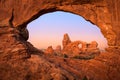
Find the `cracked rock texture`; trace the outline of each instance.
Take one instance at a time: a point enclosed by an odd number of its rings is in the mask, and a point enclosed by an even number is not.
[[[120,0],[0,0],[0,80],[82,80],[86,78],[89,80],[119,80],[120,78],[120,4]],[[81,16],[85,18],[85,19],[98,26],[105,37],[107,39],[109,47],[105,50],[109,51],[104,54],[102,54],[94,59],[85,61],[86,60],[79,60],[55,58],[48,57],[44,56],[41,52],[32,46],[27,40],[29,37],[28,31],[26,29],[27,24],[45,13],[53,12],[55,11],[63,11],[73,13]]]

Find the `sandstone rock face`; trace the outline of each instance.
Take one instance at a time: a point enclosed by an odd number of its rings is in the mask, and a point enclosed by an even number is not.
[[[120,0],[0,0],[0,80],[37,80],[41,79],[44,80],[50,80],[48,79],[55,80],[53,79],[60,80],[78,80],[83,79],[85,75],[90,80],[119,80],[120,78],[120,35],[120,4],[119,6]],[[43,57],[33,54],[31,56],[31,48],[34,49],[26,40],[28,39],[28,33],[26,32],[26,28],[27,24],[42,15],[49,12],[53,12],[56,11],[61,11],[70,12],[75,14],[80,15],[85,18],[85,19],[98,26],[103,34],[107,39],[109,47],[107,49],[110,53],[105,54],[102,54],[96,59],[85,61],[78,61],[68,60],[68,63],[61,61],[62,62],[57,62],[55,57],[56,64],[54,64],[50,62]],[[62,67],[58,65],[63,62]],[[78,66],[76,65],[81,64]],[[112,52],[111,54],[110,51]]]
[[[9,61],[8,63],[6,62],[0,62],[0,72],[1,72],[0,76],[0,80],[53,80],[51,79],[56,80],[67,80],[65,79],[73,80],[75,79],[72,75],[65,70],[62,70],[58,65],[58,67],[54,64],[50,63],[47,59],[46,61],[45,58],[37,55],[32,55],[31,58],[25,60]]]
[[[119,69],[120,65],[119,61],[120,59],[118,58],[120,58],[119,54],[111,53],[104,53],[94,59],[88,60],[82,60],[78,61],[80,60],[65,59],[61,59],[57,57],[57,61],[56,62],[56,57],[52,58],[54,57],[46,57],[53,63],[59,65],[65,70],[69,71],[70,73],[74,73],[71,75],[76,76],[76,80],[119,80],[120,76],[119,72],[120,68]],[[85,75],[86,77],[88,79],[85,79]],[[77,77],[76,75],[77,73]]]

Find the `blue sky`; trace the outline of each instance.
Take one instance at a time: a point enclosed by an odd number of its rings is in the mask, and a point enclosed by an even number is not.
[[[88,42],[95,41],[97,41],[99,45],[98,47],[102,49],[106,47],[107,47],[107,41],[104,37],[100,31],[100,29],[98,27],[87,21],[83,18],[82,17],[71,13],[58,11],[57,12],[49,13],[43,15],[38,18],[30,23],[29,23],[27,27],[29,31],[29,36],[30,36],[28,41],[32,43],[35,47],[40,48],[46,48],[51,45],[52,45],[54,49],[57,45],[62,45],[63,34],[68,33],[69,36],[72,41],[80,40]]]

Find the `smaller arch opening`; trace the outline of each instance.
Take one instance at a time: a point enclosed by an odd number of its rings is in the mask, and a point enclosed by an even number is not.
[[[80,44],[77,46],[81,49],[82,48],[82,44]]]

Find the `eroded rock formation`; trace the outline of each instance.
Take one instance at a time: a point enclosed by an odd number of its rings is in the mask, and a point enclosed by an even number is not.
[[[120,54],[119,56],[120,50],[120,19],[120,0],[0,0],[0,79],[3,80],[40,80],[38,79],[45,80],[51,80],[49,79],[56,80],[80,80],[84,79],[84,75],[85,76],[90,80],[119,80],[120,78]],[[27,41],[28,37],[28,35],[25,29],[26,29],[27,24],[42,15],[49,12],[53,12],[56,11],[63,11],[70,12],[75,14],[80,15],[86,19],[87,20],[98,26],[103,34],[107,39],[109,47],[107,50],[110,53],[102,54],[95,59],[86,61],[81,61],[67,60],[67,64],[64,60],[59,62],[55,61],[58,59],[53,60],[54,63],[52,63],[52,59],[48,60],[44,57],[36,54],[31,54],[31,48],[32,48],[34,52],[35,47],[34,49]],[[62,63],[64,64],[59,64]]]
[[[62,53],[65,54],[70,54],[75,55],[76,54],[80,54],[81,51],[79,47],[77,46],[82,42],[80,41],[75,41],[73,42],[72,42],[68,44],[63,48]]]
[[[93,41],[91,43],[86,43],[86,42],[82,41],[79,40],[79,41],[74,41],[72,42],[72,41],[71,42],[69,37],[68,34],[66,35],[65,33],[63,38],[63,45],[64,46],[62,52],[63,54],[66,54],[70,56],[73,57],[73,56],[79,56],[80,54],[99,54],[100,52],[99,48],[97,46],[98,46],[98,43],[96,41]],[[67,40],[66,39],[65,37],[67,36]],[[81,45],[81,47],[78,46]],[[65,40],[64,40],[65,39]],[[68,42],[67,41],[68,41]],[[65,43],[66,43],[66,44]],[[65,44],[65,45],[64,45]]]

